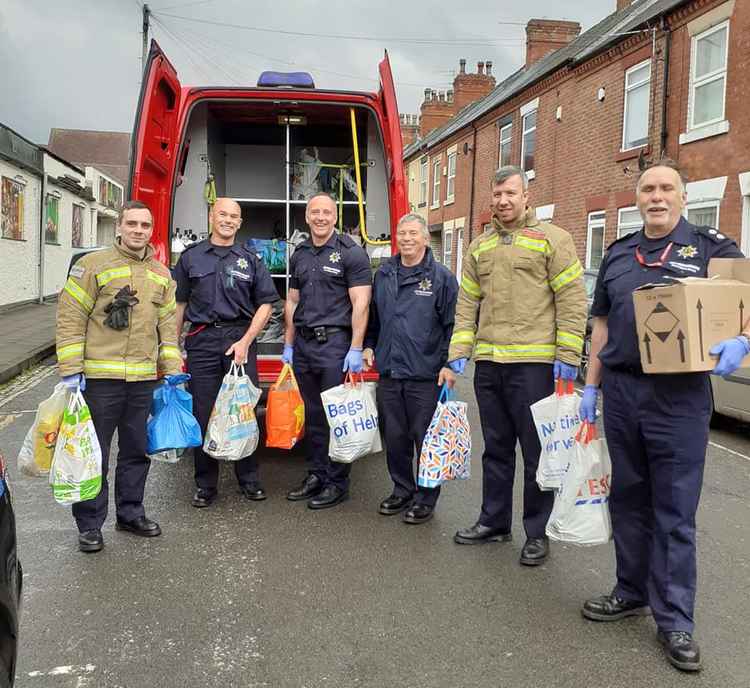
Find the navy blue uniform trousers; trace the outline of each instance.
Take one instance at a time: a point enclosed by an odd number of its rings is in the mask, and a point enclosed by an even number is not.
[[[330,428],[322,405],[321,392],[341,384],[344,378],[343,363],[350,346],[350,335],[346,330],[329,333],[327,342],[321,343],[314,339],[305,339],[298,332],[295,341],[293,366],[305,407],[305,435],[308,472],[319,477],[324,485],[333,485],[347,491],[349,484],[350,464],[331,461],[329,454],[329,436]]]
[[[187,337],[185,344],[187,355],[187,365],[190,375],[189,388],[193,398],[193,411],[204,436],[212,410],[224,376],[229,372],[234,356],[226,356],[225,352],[248,331],[246,326],[234,327],[217,327],[210,325],[195,334]],[[202,446],[194,448],[195,481],[198,488],[213,493],[217,492],[219,476],[219,462],[204,452]],[[246,485],[258,480],[257,460],[254,454],[238,461],[232,462],[239,485]],[[245,371],[254,385],[258,386],[257,363],[257,345],[254,341],[248,351]]]
[[[381,376],[377,391],[381,418],[383,418],[388,470],[394,484],[393,494],[400,497],[415,497],[415,503],[432,506],[436,504],[440,491],[440,487],[434,488],[418,487],[415,481],[414,466],[415,449],[418,463],[424,437],[435,411],[441,388],[434,381],[399,379]]]
[[[540,490],[536,482],[536,474],[541,448],[529,406],[554,392],[553,365],[544,363],[497,363],[479,360],[475,365],[474,388],[478,404],[485,447],[482,458],[483,472],[483,500],[479,523],[506,532],[511,530],[513,489],[516,461],[516,441],[520,443],[524,464],[524,488],[523,521],[527,538],[540,538],[545,536],[545,529],[553,504],[553,492]]]
[[[604,366],[602,385],[604,406],[603,421],[612,463],[610,506],[617,562],[617,584],[614,592],[623,599],[650,604],[657,627],[664,631],[693,631],[696,576],[695,518],[701,491],[711,412],[710,382],[707,374],[636,375],[612,370]]]
[[[122,380],[88,379],[86,389],[83,394],[89,408],[102,453],[102,484],[100,493],[95,499],[77,503],[72,506],[72,512],[80,532],[95,529],[101,529],[106,519],[108,508],[108,473],[111,442],[116,428],[118,432],[118,455],[115,478],[115,498],[117,519],[129,521],[145,515],[143,500],[145,485],[150,466],[150,460],[146,454],[146,424],[149,414],[154,390],[158,383],[154,381],[128,382]]]

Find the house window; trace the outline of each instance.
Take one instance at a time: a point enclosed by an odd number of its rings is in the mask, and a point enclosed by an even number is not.
[[[618,215],[617,238],[620,238],[635,231],[639,231],[643,226],[643,222],[641,214],[637,207],[619,208]]]
[[[98,200],[101,205],[104,205],[114,209],[119,209],[122,204],[122,189],[116,185],[102,177],[99,177],[99,196]]]
[[[449,154],[447,158],[447,172],[446,195],[446,203],[453,202],[455,197],[455,187],[456,165],[457,153],[455,150]]]
[[[456,275],[462,275],[463,251],[463,226],[460,227],[456,227],[457,241],[456,240],[457,248],[456,271]]]
[[[499,163],[500,168],[511,164],[512,154],[512,123],[503,126],[500,130]]]
[[[77,248],[83,247],[83,207],[75,204],[72,207],[72,228],[71,241],[72,247]]]
[[[646,145],[648,141],[650,89],[651,63],[646,61],[627,70],[625,74],[625,95],[623,119],[623,135],[622,150],[627,150]]]
[[[2,177],[0,188],[0,222],[3,238],[17,240],[24,240],[24,185],[6,177]]]
[[[691,65],[691,81],[688,130],[723,121],[725,116],[725,101],[729,22],[727,21],[692,38]]]
[[[46,215],[45,238],[45,243],[55,244],[59,244],[59,199],[55,196],[51,195],[47,195],[46,200]]]
[[[444,229],[443,236],[443,265],[450,269],[452,264],[453,240],[453,229]]]
[[[719,229],[719,209],[720,201],[716,201],[704,202],[700,203],[688,204],[687,209],[687,218],[690,223],[699,226],[706,226]]]
[[[432,208],[440,205],[440,182],[441,160],[439,158],[433,162],[432,170],[433,174]]]
[[[528,177],[534,179],[536,136],[537,110],[535,109],[522,116],[522,132],[521,163],[522,169],[530,176]]]
[[[423,207],[427,204],[428,194],[428,162],[427,158],[423,158],[420,162],[419,175],[419,207]]]
[[[605,211],[589,213],[588,220],[587,255],[586,262],[587,269],[599,269],[601,262],[604,250],[605,220]]]

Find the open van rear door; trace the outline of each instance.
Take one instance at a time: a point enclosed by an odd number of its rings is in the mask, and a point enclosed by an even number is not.
[[[390,190],[390,206],[393,229],[398,219],[408,212],[408,203],[403,165],[403,149],[399,115],[394,82],[388,55],[386,50],[383,60],[379,64],[380,88],[378,96],[381,102],[381,106],[386,118],[385,152],[388,163],[388,179]]]
[[[129,194],[130,199],[142,201],[152,209],[154,223],[154,231],[152,242],[158,259],[168,265],[169,255],[169,240],[170,202],[176,156],[178,151],[178,128],[180,109],[181,87],[176,71],[153,38],[145,68],[131,143]]]

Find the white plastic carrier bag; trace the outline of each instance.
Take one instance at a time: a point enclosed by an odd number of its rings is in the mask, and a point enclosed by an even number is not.
[[[18,465],[21,471],[28,475],[36,477],[48,475],[50,470],[59,431],[65,409],[70,399],[71,391],[64,383],[58,383],[50,397],[39,404],[34,421],[26,436],[18,457]]]

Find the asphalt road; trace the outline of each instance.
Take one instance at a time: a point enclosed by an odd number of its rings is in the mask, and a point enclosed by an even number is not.
[[[229,465],[223,467],[221,499],[209,510],[191,508],[192,462],[153,465],[147,488],[146,511],[163,525],[164,536],[150,541],[113,531],[113,509],[104,531],[106,549],[92,556],[77,552],[75,528],[68,509],[55,504],[44,479],[30,479],[13,472],[11,484],[19,525],[20,554],[25,570],[23,622],[17,684],[21,688],[99,688],[248,687],[299,688],[393,686],[408,688],[675,687],[747,688],[750,684],[747,649],[750,608],[750,548],[746,529],[750,518],[750,443],[746,426],[713,432],[710,446],[699,523],[698,637],[703,647],[705,669],[699,676],[686,676],[669,667],[656,643],[654,621],[642,618],[604,625],[583,621],[578,610],[585,597],[607,591],[613,583],[614,556],[611,545],[591,548],[555,545],[548,564],[533,570],[517,564],[524,533],[517,518],[513,543],[468,547],[453,544],[453,532],[476,519],[481,495],[481,435],[470,385],[464,380],[460,391],[472,402],[475,460],[471,481],[446,485],[435,518],[425,525],[406,526],[396,517],[379,516],[376,505],[390,490],[383,454],[369,457],[353,466],[351,500],[336,509],[314,512],[283,497],[304,475],[302,455],[260,450],[262,476],[270,498],[262,503],[248,503],[238,494]],[[56,378],[40,370],[14,387],[0,391],[0,443],[12,465],[37,403],[49,393]]]

